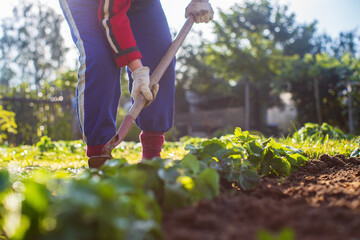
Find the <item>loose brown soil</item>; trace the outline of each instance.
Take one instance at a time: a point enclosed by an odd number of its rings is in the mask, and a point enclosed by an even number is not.
[[[232,193],[228,190],[223,190],[221,196],[211,201],[207,200],[201,202],[196,206],[165,213],[163,221],[163,227],[165,234],[164,240],[230,240],[241,239],[248,240],[257,239],[258,230],[262,229],[275,234],[287,227],[291,228],[294,232],[297,240],[360,240],[360,158],[346,158],[341,155],[334,156],[322,155],[319,160],[312,160],[299,171],[294,173],[281,183],[276,179],[266,178],[254,191],[246,192],[240,190]]]

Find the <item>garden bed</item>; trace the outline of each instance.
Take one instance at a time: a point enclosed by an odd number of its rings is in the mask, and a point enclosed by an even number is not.
[[[163,213],[164,240],[194,240],[205,239],[210,240],[257,239],[259,232],[262,228],[269,233],[273,231],[275,235],[287,228],[292,229],[295,239],[318,240],[341,240],[353,240],[360,239],[360,158],[346,158],[341,155],[333,156],[323,155],[317,160],[313,160],[296,172],[292,173],[290,177],[279,183],[279,179],[264,178],[255,190],[246,192],[241,190],[231,193],[232,190],[222,189],[222,194],[214,200],[203,200],[196,206]]]

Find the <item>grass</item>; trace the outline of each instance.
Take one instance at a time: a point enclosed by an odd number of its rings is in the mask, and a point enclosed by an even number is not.
[[[18,175],[27,175],[26,173],[39,168],[46,169],[52,172],[67,172],[74,176],[76,176],[87,169],[86,145],[81,141],[71,141],[67,142],[63,141],[58,142],[53,142],[55,145],[54,149],[41,152],[37,146],[32,146],[24,145],[17,147],[12,147],[0,146],[0,168],[5,168]],[[141,161],[141,144],[134,142],[122,142],[112,153],[114,158],[119,159],[124,158],[130,163],[135,163]],[[180,142],[168,142],[163,145],[162,158],[177,159],[181,159],[188,152],[184,150],[184,144]]]
[[[40,151],[39,147],[35,146],[30,146],[8,147],[4,146],[0,147],[0,168],[6,168],[21,175],[25,174],[33,169],[42,168],[55,172],[67,172],[72,176],[76,176],[87,169],[87,158],[85,154],[86,146],[82,141],[74,141],[66,142],[64,141],[54,142],[52,149],[45,151]],[[284,145],[289,145],[300,149],[311,159],[317,159],[323,154],[327,154],[332,155],[341,154],[348,156],[359,144],[357,139],[345,140],[347,139],[335,140],[330,139],[320,140],[307,140],[299,142],[289,137],[285,138],[275,139],[280,143]],[[184,149],[188,143],[200,141],[200,139],[186,137],[177,142],[166,142],[163,147],[162,158],[167,159],[181,159],[189,152]],[[119,159],[124,158],[130,163],[135,163],[140,161],[141,157],[141,144],[134,142],[122,142],[113,152],[113,157]]]
[[[49,219],[44,217],[44,211],[57,220],[62,219],[59,226],[63,226],[67,229],[76,229],[76,233],[87,232],[82,227],[89,223],[87,219],[92,216],[116,219],[120,217],[129,224],[135,224],[133,220],[150,220],[154,226],[160,226],[159,210],[154,198],[154,192],[160,192],[159,196],[166,197],[164,209],[176,208],[182,206],[190,205],[199,200],[199,192],[210,199],[219,194],[219,174],[230,181],[236,180],[243,187],[255,182],[256,178],[248,171],[241,172],[243,178],[231,178],[239,169],[216,172],[216,170],[208,168],[198,173],[200,166],[195,157],[183,157],[189,152],[184,148],[188,144],[196,144],[206,139],[186,137],[176,142],[166,142],[163,147],[162,158],[167,159],[184,159],[178,166],[178,170],[165,170],[165,167],[160,167],[163,161],[158,159],[144,164],[125,166],[118,163],[123,161],[109,161],[109,165],[98,171],[91,170],[87,171],[86,145],[81,141],[62,141],[54,142],[45,136],[40,142],[33,146],[26,146],[12,147],[0,146],[0,169],[5,168],[0,177],[7,180],[0,187],[0,192],[6,190],[4,194],[0,196],[0,211],[7,211],[4,220],[9,226],[13,226],[15,222],[9,216],[15,212],[5,204],[11,197],[21,196],[22,207],[16,210],[16,215],[35,223],[40,219],[45,222]],[[301,150],[310,158],[316,158],[325,153],[332,155],[341,154],[348,156],[360,143],[358,139],[344,140],[332,140],[327,137],[317,140],[310,140],[300,141],[289,138],[274,139],[282,145],[288,145]],[[141,158],[141,144],[134,142],[123,142],[112,152],[115,159],[125,159],[130,163],[138,163]],[[265,231],[259,231],[258,240],[273,239],[294,239],[294,231],[286,229],[275,235]],[[206,145],[201,153],[211,157],[216,155],[219,145],[214,143],[219,141],[206,141],[214,144]],[[53,209],[70,212],[76,216],[81,215],[85,221],[85,225],[76,218],[66,218],[71,215],[52,213]],[[113,206],[118,206],[118,201],[137,211],[131,212],[114,211]],[[229,134],[221,139],[234,139]],[[239,138],[247,134],[235,132]],[[234,163],[240,159],[243,166],[244,158],[234,159]],[[119,229],[111,229],[124,233],[120,225]],[[186,187],[186,183],[193,183],[192,187]],[[108,228],[104,228],[100,231],[108,232]],[[19,224],[17,231],[23,231]],[[180,174],[180,179],[173,173]],[[31,206],[32,211],[25,210]],[[99,181],[100,175],[104,181]],[[196,191],[191,190],[196,185]],[[159,227],[153,227],[159,232]],[[152,234],[151,230],[145,234]],[[148,204],[153,204],[150,209]],[[2,233],[0,228],[0,240]],[[60,233],[65,235],[66,231]],[[265,141],[265,137],[260,140]],[[46,230],[51,233],[51,229]]]
[[[317,159],[323,154],[327,154],[332,155],[341,154],[349,157],[351,152],[359,145],[358,140],[355,138],[350,140],[344,139],[337,140],[331,139],[325,139],[324,141],[318,140],[307,140],[299,142],[295,141],[296,140],[289,138],[284,139],[279,139],[279,142],[285,145],[289,145],[299,149],[303,150],[306,155],[311,159]]]

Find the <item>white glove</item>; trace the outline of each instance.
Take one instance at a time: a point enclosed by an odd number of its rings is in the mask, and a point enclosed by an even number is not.
[[[198,23],[207,23],[213,19],[214,12],[208,0],[192,0],[190,4],[187,6],[185,14],[185,18],[188,18],[191,14],[195,18],[195,22]]]
[[[132,90],[131,97],[135,100],[140,93],[142,93],[147,101],[148,101],[146,106],[148,105],[154,100],[159,89],[159,85],[155,83],[150,92],[149,84],[150,86],[150,69],[147,67],[141,67],[133,71],[131,75],[133,79],[133,85]]]

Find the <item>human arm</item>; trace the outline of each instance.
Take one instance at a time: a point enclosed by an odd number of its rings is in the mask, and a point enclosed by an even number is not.
[[[149,86],[150,82],[149,69],[143,66],[141,60],[142,56],[138,48],[130,26],[130,23],[127,14],[131,4],[131,0],[101,0],[100,3],[98,13],[99,20],[111,48],[114,54],[116,64],[119,68],[121,67],[128,66],[132,73],[133,81],[132,96],[134,100],[141,92],[149,103],[154,99],[158,89],[158,85],[153,87],[152,91],[150,91]]]
[[[131,63],[131,61],[143,58],[138,48],[134,37],[131,29],[129,20],[127,16],[127,12],[129,9],[131,4],[131,0],[100,0],[98,15],[99,20],[108,41],[114,54],[115,61],[118,67],[123,67]]]

